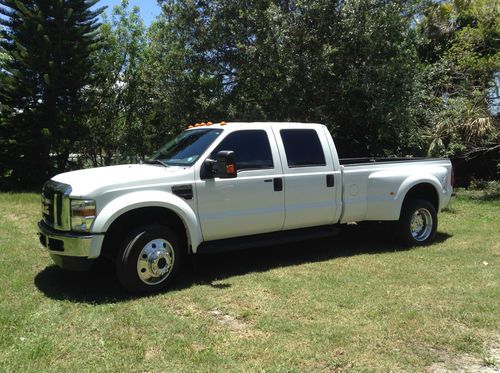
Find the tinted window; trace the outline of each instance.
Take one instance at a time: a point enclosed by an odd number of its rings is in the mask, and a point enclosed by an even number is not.
[[[291,129],[289,130],[281,130],[280,133],[284,146],[288,164],[289,167],[312,166],[325,166],[326,164],[323,149],[316,131],[315,130],[301,129]]]
[[[243,130],[229,134],[216,148],[212,153],[211,158],[215,159],[218,152],[225,150],[231,150],[235,152],[235,159],[238,170],[251,169],[274,168],[271,151],[267,133],[262,130]]]

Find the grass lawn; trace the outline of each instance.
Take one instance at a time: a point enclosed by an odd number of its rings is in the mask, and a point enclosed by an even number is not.
[[[349,226],[340,237],[236,253],[197,257],[190,272],[173,290],[154,296],[130,298],[117,285],[113,273],[102,268],[88,273],[67,273],[53,266],[48,254],[39,247],[36,234],[36,222],[40,215],[39,196],[34,194],[0,194],[0,341],[0,371],[127,371],[268,371],[272,372],[349,371],[436,371],[461,367],[494,371],[500,367],[497,354],[500,350],[500,201],[482,199],[480,192],[460,191],[447,211],[441,214],[436,243],[428,247],[402,250],[391,240],[391,232],[377,228]]]

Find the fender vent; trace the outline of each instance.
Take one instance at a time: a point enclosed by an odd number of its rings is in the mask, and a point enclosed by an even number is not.
[[[172,193],[182,198],[187,200],[191,200],[193,197],[193,192],[192,185],[179,185],[177,186],[172,186]]]

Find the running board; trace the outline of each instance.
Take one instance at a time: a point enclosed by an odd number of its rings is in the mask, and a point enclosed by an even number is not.
[[[340,230],[336,225],[328,225],[326,226],[321,226],[283,231],[254,235],[202,242],[197,249],[197,253],[216,253],[246,249],[258,247],[279,245],[292,242],[310,240],[334,236],[338,234]]]

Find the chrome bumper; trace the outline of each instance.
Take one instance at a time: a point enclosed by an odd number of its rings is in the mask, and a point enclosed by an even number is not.
[[[87,258],[95,258],[99,256],[102,242],[104,237],[102,234],[79,234],[71,232],[63,232],[54,230],[42,221],[39,221],[38,226],[40,243],[48,250],[51,255]]]

